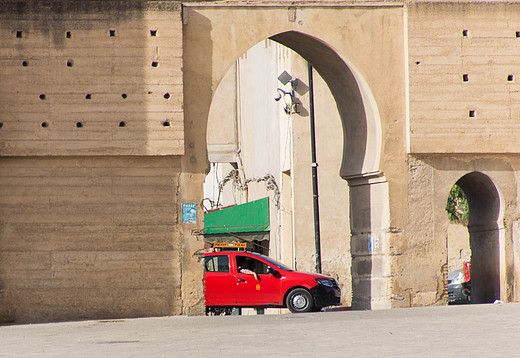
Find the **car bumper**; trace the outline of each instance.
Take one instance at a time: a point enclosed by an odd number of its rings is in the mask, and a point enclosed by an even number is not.
[[[466,284],[451,284],[453,285],[448,285],[448,302],[466,302],[470,301],[469,291]]]
[[[320,308],[329,306],[338,305],[340,304],[341,296],[341,290],[337,287],[327,287],[320,284],[311,289],[310,291],[314,299],[315,306]]]

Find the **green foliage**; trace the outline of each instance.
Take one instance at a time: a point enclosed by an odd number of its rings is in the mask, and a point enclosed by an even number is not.
[[[466,196],[460,187],[456,183],[450,191],[449,196],[447,202],[446,209],[450,222],[456,223],[460,223],[467,226],[469,217],[469,209],[467,200]]]

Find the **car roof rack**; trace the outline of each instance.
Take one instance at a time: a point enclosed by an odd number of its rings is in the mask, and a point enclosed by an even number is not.
[[[223,242],[219,243],[213,243],[213,249],[216,251],[239,251],[241,250],[246,251],[247,245],[246,243],[240,243],[236,242],[226,243]]]

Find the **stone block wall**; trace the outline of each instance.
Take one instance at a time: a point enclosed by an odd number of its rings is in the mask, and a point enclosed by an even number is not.
[[[30,321],[179,314],[181,310],[180,294],[180,234],[176,226],[179,161],[171,158],[149,157],[33,158],[1,158],[0,168],[0,321]]]
[[[181,188],[181,160],[184,150],[182,63],[182,27],[179,2],[164,1],[16,1],[0,1],[0,322],[30,322],[75,319],[169,315],[183,312],[182,274],[183,232],[178,222]]]
[[[0,62],[0,156],[98,155],[182,155],[184,151],[182,72],[182,35],[179,4],[170,2],[116,1],[96,2],[84,1],[5,1],[0,4]]]
[[[410,149],[412,153],[518,153],[520,149],[520,103],[520,74],[518,70],[520,62],[520,3],[508,2],[440,2],[427,1],[408,3],[408,36],[410,96]]]

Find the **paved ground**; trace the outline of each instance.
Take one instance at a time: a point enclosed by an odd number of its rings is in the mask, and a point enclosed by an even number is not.
[[[469,305],[374,311],[354,311],[254,316],[192,317],[171,317],[24,325],[0,326],[0,357],[248,357],[449,357],[520,357],[520,304],[499,304],[495,305]]]

